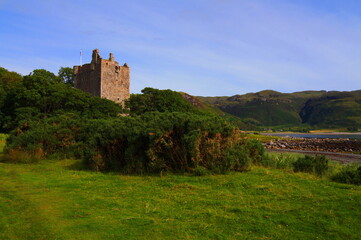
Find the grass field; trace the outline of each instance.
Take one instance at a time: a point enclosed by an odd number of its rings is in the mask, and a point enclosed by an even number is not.
[[[334,183],[306,174],[295,174],[280,170],[274,170],[263,168],[254,168],[251,172],[199,177],[175,175],[157,176],[132,176],[92,172],[79,169],[81,165],[78,160],[49,161],[36,164],[18,164],[0,163],[0,239],[361,239],[359,230],[361,226],[361,187]]]
[[[245,134],[245,137],[248,139],[253,139],[257,140],[261,142],[268,142],[272,140],[276,140],[282,138],[278,136],[265,135],[259,134]]]

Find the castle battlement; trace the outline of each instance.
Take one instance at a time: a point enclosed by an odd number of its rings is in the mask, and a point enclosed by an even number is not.
[[[109,59],[102,59],[99,54],[99,49],[93,50],[92,59],[91,63],[78,66],[74,66],[73,70],[74,76],[74,85],[75,87],[91,94],[99,97],[106,98],[115,102],[124,104],[124,101],[130,97],[130,69],[126,63],[122,66],[119,66],[118,62],[115,61],[112,53],[109,54]]]

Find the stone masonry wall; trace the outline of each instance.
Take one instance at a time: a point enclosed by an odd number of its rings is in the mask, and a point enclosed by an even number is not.
[[[99,52],[96,48],[93,52],[92,62],[89,64],[85,64],[81,66],[74,66],[74,78],[75,76],[74,86],[86,92],[90,93],[95,96],[106,98],[115,102],[124,104],[124,101],[130,97],[130,91],[129,93],[130,83],[130,70],[126,63],[122,66],[119,66],[118,62],[114,61],[114,58],[112,54],[110,54],[109,60],[100,58]]]
[[[75,87],[91,94],[95,96],[99,96],[100,98],[100,88],[101,74],[101,70],[100,65],[99,65],[92,63],[91,64],[87,64],[80,66],[75,66],[74,69],[74,74],[75,78],[74,85]]]
[[[129,91],[130,83],[130,74],[129,67],[125,66],[119,66],[117,62],[103,59],[101,61],[101,70],[102,68],[101,75],[101,97],[109,99],[115,102],[122,103],[127,99],[128,99],[130,95]]]

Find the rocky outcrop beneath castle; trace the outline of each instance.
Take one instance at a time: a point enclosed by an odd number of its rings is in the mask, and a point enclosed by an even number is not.
[[[282,150],[283,149],[309,151],[329,152],[352,153],[361,153],[361,140],[343,139],[318,139],[314,138],[312,139],[300,138],[282,138],[271,141],[263,144],[268,149],[278,149]]]

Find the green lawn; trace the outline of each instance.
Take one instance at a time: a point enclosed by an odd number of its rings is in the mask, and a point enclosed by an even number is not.
[[[264,168],[254,168],[251,172],[199,177],[174,175],[160,176],[135,176],[99,173],[76,169],[82,164],[76,160],[63,160],[61,161],[46,161],[34,165],[0,163],[0,239],[361,239],[361,187],[334,183],[327,180],[321,180],[311,175],[290,173],[280,170],[272,170]]]

